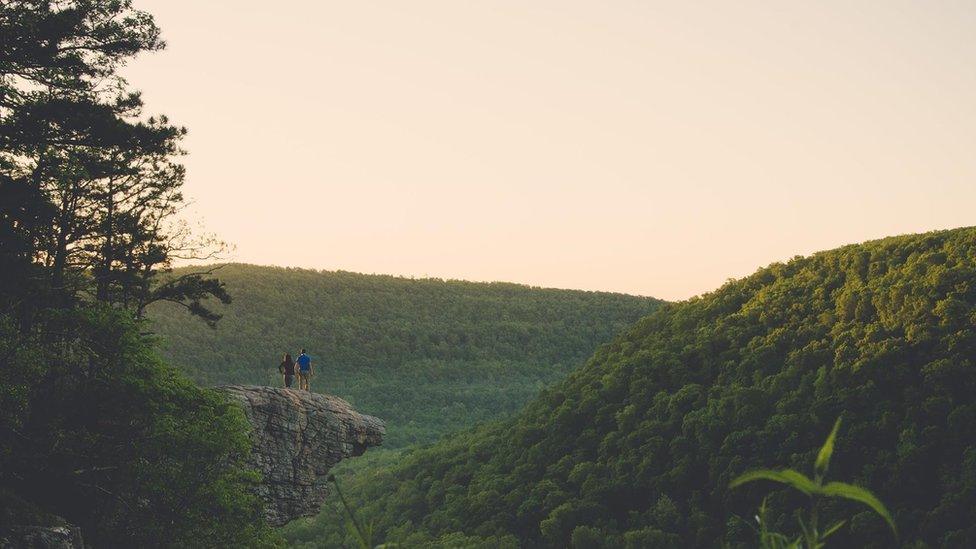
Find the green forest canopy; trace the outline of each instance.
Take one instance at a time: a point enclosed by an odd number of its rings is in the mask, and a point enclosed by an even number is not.
[[[701,297],[663,307],[600,350],[567,380],[545,391],[519,415],[452,436],[428,448],[412,450],[361,471],[345,484],[347,494],[363,519],[374,521],[379,539],[434,546],[661,547],[755,546],[755,533],[746,525],[769,485],[728,490],[729,480],[752,467],[807,466],[838,415],[845,417],[832,462],[833,474],[873,490],[890,507],[907,546],[976,547],[976,228],[882,239],[777,263]],[[894,542],[883,521],[852,504],[822,511],[855,515],[834,541],[850,547],[888,547]],[[343,541],[346,535],[338,510],[292,524],[287,531],[292,543],[326,547]],[[796,496],[782,490],[769,500],[777,530],[795,530],[795,520],[782,511],[796,507]]]
[[[387,447],[430,441],[445,433],[517,410],[541,390],[583,363],[593,351],[633,322],[657,308],[659,300],[619,294],[536,288],[506,283],[479,283],[227,264],[215,271],[235,301],[213,310],[224,315],[213,331],[187,322],[182,307],[161,302],[148,311],[162,340],[164,356],[203,384],[249,383],[281,385],[277,367],[284,353],[308,348],[316,373],[311,389],[343,396],[361,411],[388,421]]]

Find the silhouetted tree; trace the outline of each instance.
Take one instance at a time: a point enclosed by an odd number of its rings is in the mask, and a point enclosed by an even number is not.
[[[136,53],[162,48],[158,28],[148,14],[132,9],[130,1],[101,0],[41,1],[5,1],[0,12],[0,192],[5,198],[0,231],[15,238],[2,250],[11,288],[38,292],[34,303],[62,307],[85,297],[126,307],[138,315],[155,298],[187,302],[189,311],[213,323],[217,317],[200,302],[210,295],[226,302],[230,298],[217,281],[204,282],[204,275],[159,281],[175,257],[210,257],[221,245],[212,239],[195,239],[174,219],[183,203],[184,168],[176,161],[183,153],[179,144],[187,130],[170,124],[166,117],[144,117],[140,94],[130,91],[116,70]],[[41,280],[31,264],[43,265],[48,280]]]
[[[180,142],[186,132],[163,117],[145,117],[142,100],[116,72],[133,55],[163,47],[152,16],[132,8],[129,0],[5,0],[0,3],[0,506],[6,515],[8,495],[57,514],[81,526],[93,546],[258,546],[273,541],[261,517],[261,505],[249,490],[256,477],[247,470],[248,425],[242,411],[215,392],[201,389],[160,361],[138,318],[148,303],[158,299],[181,303],[212,324],[218,318],[201,303],[209,295],[228,302],[222,283],[201,273],[167,277],[173,259],[210,254],[212,241],[196,238],[174,219],[184,200]]]

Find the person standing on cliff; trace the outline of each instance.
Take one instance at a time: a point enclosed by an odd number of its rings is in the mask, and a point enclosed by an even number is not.
[[[297,363],[299,368],[298,374],[299,380],[299,388],[308,391],[310,391],[309,381],[313,374],[310,357],[306,354],[306,350],[302,349],[300,354],[297,359]]]
[[[295,364],[290,353],[285,353],[283,360],[279,366],[279,372],[283,375],[284,388],[291,388],[295,373]]]

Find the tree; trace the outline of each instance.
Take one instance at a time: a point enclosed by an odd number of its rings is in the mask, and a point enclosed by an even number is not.
[[[160,49],[159,30],[149,14],[133,9],[130,0],[6,0],[0,4],[0,482],[18,498],[54,511],[82,527],[89,542],[97,546],[252,546],[272,543],[258,500],[248,491],[257,478],[244,466],[249,446],[244,413],[215,392],[197,387],[157,359],[140,317],[147,304],[158,299],[179,302],[212,324],[218,318],[200,302],[208,296],[230,301],[221,283],[203,273],[165,278],[174,258],[210,253],[209,239],[196,239],[174,219],[183,204],[180,142],[186,132],[163,117],[145,117],[142,100],[116,72],[137,53]]]
[[[9,276],[21,276],[19,288],[31,288],[46,295],[34,302],[63,307],[82,297],[122,306],[140,316],[147,304],[159,298],[188,304],[188,310],[212,323],[218,318],[200,302],[210,295],[226,302],[230,299],[219,283],[205,278],[205,274],[160,282],[175,257],[211,257],[221,246],[213,238],[195,239],[174,219],[183,204],[184,167],[177,162],[185,129],[171,125],[165,117],[144,117],[142,100],[117,73],[117,69],[135,54],[164,47],[151,15],[133,9],[129,0],[21,0],[4,3],[0,10],[0,194],[7,198],[0,233],[18,237],[2,261],[14,267]],[[28,263],[45,266],[49,279],[42,284],[29,285]],[[44,212],[41,220],[19,219],[16,212]]]

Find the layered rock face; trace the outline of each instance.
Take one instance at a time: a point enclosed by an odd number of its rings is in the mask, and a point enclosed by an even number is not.
[[[333,396],[283,388],[232,385],[219,388],[243,404],[248,419],[253,427],[251,435],[253,449],[251,459],[256,469],[262,473],[264,481],[258,488],[258,494],[265,501],[265,516],[270,525],[278,526],[296,518],[315,514],[328,493],[326,479],[330,469],[343,459],[360,455],[369,447],[381,444],[385,429],[384,423],[377,418],[356,412],[346,401]]]

